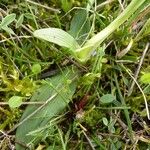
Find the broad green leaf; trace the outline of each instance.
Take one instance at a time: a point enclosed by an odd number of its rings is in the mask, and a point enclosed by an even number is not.
[[[107,94],[103,95],[100,99],[100,101],[104,104],[110,103],[114,101],[116,98],[116,97],[111,94]]]
[[[69,33],[76,39],[78,40],[78,43],[82,44],[82,43],[85,39],[89,33],[90,31],[90,27],[91,27],[89,18],[88,17],[88,11],[86,10],[78,10],[76,14],[74,16],[71,22],[70,29]]]
[[[34,64],[31,68],[32,72],[35,74],[37,74],[41,72],[41,68],[40,64]]]
[[[24,20],[24,14],[21,14],[19,18],[16,23],[16,28],[19,28],[22,24]]]
[[[140,80],[141,80],[142,83],[146,83],[146,84],[150,83],[150,73],[146,73],[142,75]]]
[[[43,28],[45,29],[41,29],[37,30],[33,33],[35,37],[54,43],[60,46],[68,48],[72,50],[74,50],[78,48],[79,48],[79,46],[75,39],[69,34],[61,29],[55,28]]]
[[[39,142],[41,141],[42,137],[46,137],[46,131],[44,130],[41,136],[35,136],[29,133],[35,132],[34,131],[44,127],[50,122],[50,120],[61,112],[67,107],[69,102],[71,101],[77,85],[77,81],[78,73],[76,69],[71,67],[65,70],[60,74],[49,79],[45,80],[45,84],[32,95],[31,101],[38,101],[47,102],[46,105],[35,114],[28,119],[19,126],[16,132],[16,141],[20,142],[21,143],[27,144],[31,143],[35,145]],[[39,105],[31,105],[26,108],[26,109],[21,118],[20,122],[21,122],[40,107]],[[16,150],[23,150],[26,149],[18,144],[16,144]],[[57,95],[54,98],[49,101],[48,101],[53,95]]]
[[[7,26],[15,20],[16,14],[13,13],[13,14],[8,15],[4,18],[3,18],[1,23],[0,26],[2,28]]]
[[[20,106],[22,104],[22,100],[23,98],[19,96],[13,96],[9,99],[8,103],[11,108],[15,108]]]

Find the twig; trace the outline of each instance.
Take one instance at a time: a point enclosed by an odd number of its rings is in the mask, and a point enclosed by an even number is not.
[[[92,150],[96,150],[94,147],[94,146],[91,141],[87,135],[84,131],[82,131],[90,146]]]
[[[0,149],[3,149],[3,141],[4,143],[6,138],[8,140],[7,147],[8,145],[9,149],[14,150],[15,149],[11,142],[11,137],[13,136],[8,135],[4,132],[1,130],[0,131],[3,135],[4,137],[4,139],[0,141]]]
[[[23,38],[31,38],[33,36],[16,36],[18,37],[13,37],[2,40],[0,42],[1,43],[8,41],[9,40],[16,39],[20,38],[18,39]],[[0,35],[1,35],[1,34],[0,33]]]
[[[49,7],[35,2],[30,0],[25,0],[28,2],[34,5],[36,5],[44,8],[54,12],[56,13],[60,13],[60,10]]]
[[[119,138],[123,140],[125,140],[121,138],[123,137],[120,135],[109,133],[102,133],[100,132],[96,135],[98,135],[106,137],[115,137]]]
[[[97,12],[98,11],[104,6],[113,2],[115,0],[108,0],[100,4],[96,7]]]
[[[46,105],[59,94],[57,93],[56,93],[52,96],[42,105],[29,115],[23,120],[16,125],[10,130],[6,133],[9,134],[17,128],[22,124],[33,116],[44,107],[46,106],[44,105]],[[0,138],[4,137],[5,136],[1,136]]]
[[[22,102],[21,106],[22,105],[41,105],[45,103],[46,102]],[[8,102],[0,102],[0,106],[6,105],[10,105],[9,104]]]
[[[137,81],[136,79],[135,81],[135,79],[128,70],[124,67],[124,68],[130,76],[134,81],[138,87],[142,94],[144,99],[146,110],[148,119],[150,120],[150,115],[147,101],[146,97],[143,91]]]
[[[107,110],[116,109],[114,110],[118,109],[116,110],[123,109],[131,109],[131,107],[119,106],[117,107],[95,107],[95,109],[100,109],[105,110],[109,109]]]
[[[124,8],[124,7],[121,1],[122,0],[118,0],[122,10],[123,12]]]
[[[143,63],[144,59],[149,47],[149,43],[147,43],[142,55],[137,69],[134,75],[134,81],[133,79],[130,87],[128,91],[128,96],[130,96],[131,95],[135,84],[135,80],[137,80],[141,67]]]

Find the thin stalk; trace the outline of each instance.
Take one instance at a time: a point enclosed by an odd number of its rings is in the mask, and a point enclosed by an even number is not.
[[[84,62],[86,62],[89,58],[90,56],[97,47],[112,33],[122,24],[139,8],[146,0],[132,0],[131,2],[121,14],[109,25],[104,29],[89,40],[88,40],[82,48],[76,50],[76,55],[79,60],[79,61]]]
[[[125,110],[130,109],[131,109],[131,107],[121,106],[117,106],[119,107],[95,107],[95,109],[108,110],[117,110],[115,109],[119,110],[124,109],[122,110],[127,109]]]
[[[49,7],[36,2],[29,0],[25,0],[28,2],[34,5],[39,6],[54,12],[56,13],[60,13],[60,10]]]
[[[130,118],[129,113],[130,112],[126,109],[124,109],[124,112],[128,126],[129,131],[131,140],[133,143],[133,138],[132,127]],[[114,72],[114,77],[116,85],[118,92],[119,97],[123,106],[127,108],[126,104],[121,92],[117,78],[117,76]]]

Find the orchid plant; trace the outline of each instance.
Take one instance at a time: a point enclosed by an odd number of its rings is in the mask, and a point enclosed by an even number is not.
[[[16,138],[17,143],[22,143],[27,146],[32,145],[36,145],[46,133],[46,128],[42,128],[47,125],[53,117],[60,113],[62,110],[66,108],[68,104],[71,100],[77,86],[77,79],[80,75],[78,69],[72,66],[65,69],[60,74],[53,77],[44,81],[44,85],[32,96],[31,101],[41,101],[46,102],[39,106],[28,106],[25,111],[17,127]],[[91,56],[105,40],[107,38],[126,21],[130,18],[132,14],[136,12],[138,8],[144,4],[148,0],[132,0],[128,6],[124,10],[113,22],[104,29],[85,42],[85,44],[81,46],[75,39],[75,38],[65,31],[61,29],[55,28],[47,28],[36,30],[33,34],[33,36],[39,39],[47,41],[58,45],[68,50],[70,54],[70,56],[80,63],[85,64],[91,57]],[[16,143],[16,150],[23,150],[26,148]],[[36,139],[34,135],[38,134],[39,133]],[[64,89],[66,93],[62,92]],[[88,12],[89,7],[87,7]]]

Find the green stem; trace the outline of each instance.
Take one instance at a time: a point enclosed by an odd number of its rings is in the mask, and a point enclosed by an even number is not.
[[[76,55],[79,60],[79,61],[84,62],[86,62],[89,58],[93,52],[107,37],[112,33],[122,24],[139,8],[146,0],[132,0],[131,2],[121,14],[109,25],[104,29],[89,40],[88,40],[82,48],[76,50]]]
[[[128,109],[124,109],[124,113],[126,118],[127,123],[129,132],[130,134],[131,141],[133,142],[133,133],[132,126],[130,118]],[[127,107],[124,97],[122,95],[119,85],[117,78],[116,72],[115,74],[114,72],[114,77],[116,85],[118,91],[119,97],[123,106],[127,108]]]

